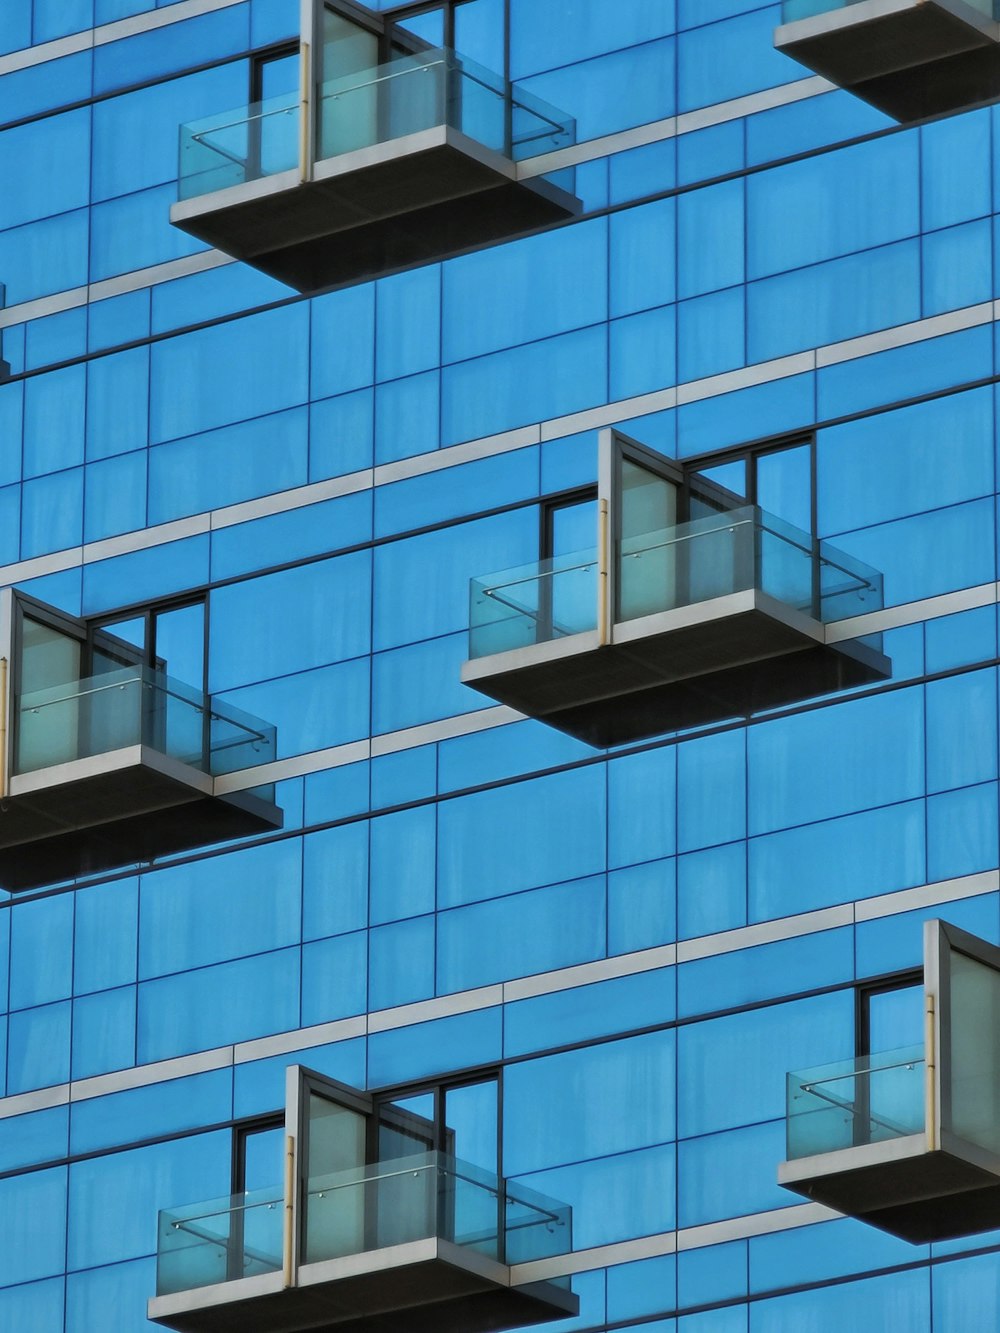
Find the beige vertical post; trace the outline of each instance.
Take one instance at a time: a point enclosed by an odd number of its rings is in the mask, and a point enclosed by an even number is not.
[[[7,753],[8,731],[7,727],[8,709],[8,659],[0,656],[0,799],[6,797],[7,791],[8,758]]]
[[[299,133],[299,160],[300,182],[305,183],[311,178],[310,146],[311,136],[310,129],[311,101],[311,44],[304,36],[300,45],[300,110]]]
[[[938,1145],[937,1104],[937,1077],[935,1004],[934,995],[928,992],[925,996],[925,1131],[927,1151],[935,1151]]]
[[[608,500],[602,497],[599,502],[598,547],[598,605],[597,609],[599,641],[602,645],[607,644],[609,640],[608,628],[609,624],[608,586],[610,557],[609,546],[609,515]]]
[[[283,1285],[286,1289],[292,1287],[295,1279],[294,1266],[294,1223],[295,1219],[294,1202],[295,1176],[295,1139],[290,1135],[286,1135],[284,1198],[283,1261]]]

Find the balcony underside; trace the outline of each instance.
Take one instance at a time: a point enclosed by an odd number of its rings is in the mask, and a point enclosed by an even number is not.
[[[813,1201],[818,1202],[916,1244],[966,1236],[1000,1226],[1000,1178],[991,1171],[961,1155],[959,1150],[927,1152],[923,1134],[781,1164],[779,1171],[779,1183]]]
[[[462,668],[463,682],[497,700],[599,748],[780,706],[886,678],[891,670],[887,658],[862,643],[825,644],[822,626],[760,592],[745,592],[614,626],[612,644],[600,645],[594,632],[469,661]]]
[[[313,180],[303,184],[295,170],[183,201],[172,206],[171,221],[182,230],[304,292],[343,282],[360,280],[512,237],[573,216],[580,210],[578,200],[541,179],[517,180],[514,163],[450,128],[440,127],[317,162]]]
[[[282,826],[282,814],[273,804],[247,793],[214,797],[212,777],[146,747],[134,746],[13,778],[10,792],[0,808],[0,887],[15,892],[252,834]]]
[[[280,1273],[155,1298],[149,1302],[148,1317],[154,1322],[184,1333],[306,1333],[426,1333],[488,1333],[565,1318],[578,1313],[578,1300],[568,1291],[545,1282],[517,1288],[508,1285],[510,1269],[445,1241],[425,1240],[348,1258],[302,1266],[297,1285],[283,1290]]]
[[[775,47],[902,122],[958,110],[1000,97],[1000,25],[958,0],[861,0],[819,15],[786,24],[775,32]]]

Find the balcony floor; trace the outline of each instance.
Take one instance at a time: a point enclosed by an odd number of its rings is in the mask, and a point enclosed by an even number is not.
[[[155,1298],[149,1302],[148,1317],[154,1322],[185,1333],[294,1333],[396,1333],[405,1326],[406,1333],[488,1333],[565,1318],[577,1312],[578,1301],[570,1292],[545,1282],[518,1289],[509,1285],[509,1268],[446,1241],[429,1239],[347,1258],[302,1266],[298,1285],[284,1290],[280,1273]]]
[[[442,126],[317,162],[312,180],[303,184],[294,170],[175,203],[170,220],[181,229],[305,293],[346,281],[360,280],[511,237],[576,215],[580,202],[542,179],[519,179],[515,163],[449,127]]]
[[[902,122],[906,122],[971,106],[1000,97],[1000,25],[961,0],[864,0],[781,26],[775,33],[775,47]]]
[[[747,591],[614,626],[611,644],[600,645],[594,632],[472,660],[463,666],[462,682],[501,702],[599,748],[788,704],[888,677],[890,665],[882,654],[859,643],[825,644],[823,625],[758,591]]]
[[[222,841],[280,827],[283,818],[275,806],[247,792],[216,798],[212,777],[141,745],[14,777],[0,813],[0,887],[15,892]]]

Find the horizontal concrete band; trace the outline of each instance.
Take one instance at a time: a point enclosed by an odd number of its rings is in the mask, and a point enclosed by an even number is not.
[[[0,1119],[86,1100],[273,1057],[290,1056],[323,1045],[405,1028],[413,1025],[723,955],[747,949],[990,894],[1000,889],[1000,871],[993,870],[893,892],[683,941],[374,1012],[36,1090],[0,1099]]]

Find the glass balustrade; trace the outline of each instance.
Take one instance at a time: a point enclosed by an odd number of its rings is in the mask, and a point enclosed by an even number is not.
[[[438,1237],[502,1263],[523,1263],[569,1252],[572,1247],[571,1208],[441,1152],[426,1153],[310,1178],[305,1196],[301,1264],[337,1259]],[[161,1212],[158,1226],[157,1293],[163,1295],[281,1268],[282,1207],[279,1190]],[[569,1278],[555,1281],[568,1289]]]
[[[870,3],[870,0],[782,0],[782,23],[788,23],[826,13],[845,9],[861,3]],[[996,19],[1000,18],[1000,0],[961,0],[962,4],[990,18]]]
[[[823,622],[836,621],[882,608],[882,574],[825,542],[815,543],[806,533],[754,506],[746,506],[618,541],[614,552],[619,623],[692,605],[755,588]],[[597,627],[597,552],[591,550],[537,562],[471,581],[470,592],[470,659],[562,638]]]
[[[501,76],[443,47],[400,57],[384,64],[322,83],[317,90],[317,162],[445,124],[459,130],[478,142],[517,161],[575,143],[575,121],[541,99],[507,83]],[[296,168],[299,155],[300,102],[297,92],[282,95],[180,126],[179,198],[190,199]]]
[[[787,1158],[793,1160],[921,1133],[924,1128],[925,1094],[925,1066],[923,1045],[851,1059],[787,1075],[786,1100]]]
[[[276,728],[248,714],[213,699],[148,667],[136,665],[18,695],[15,708],[15,774],[23,774],[141,744],[213,776],[253,767],[275,759]]]

